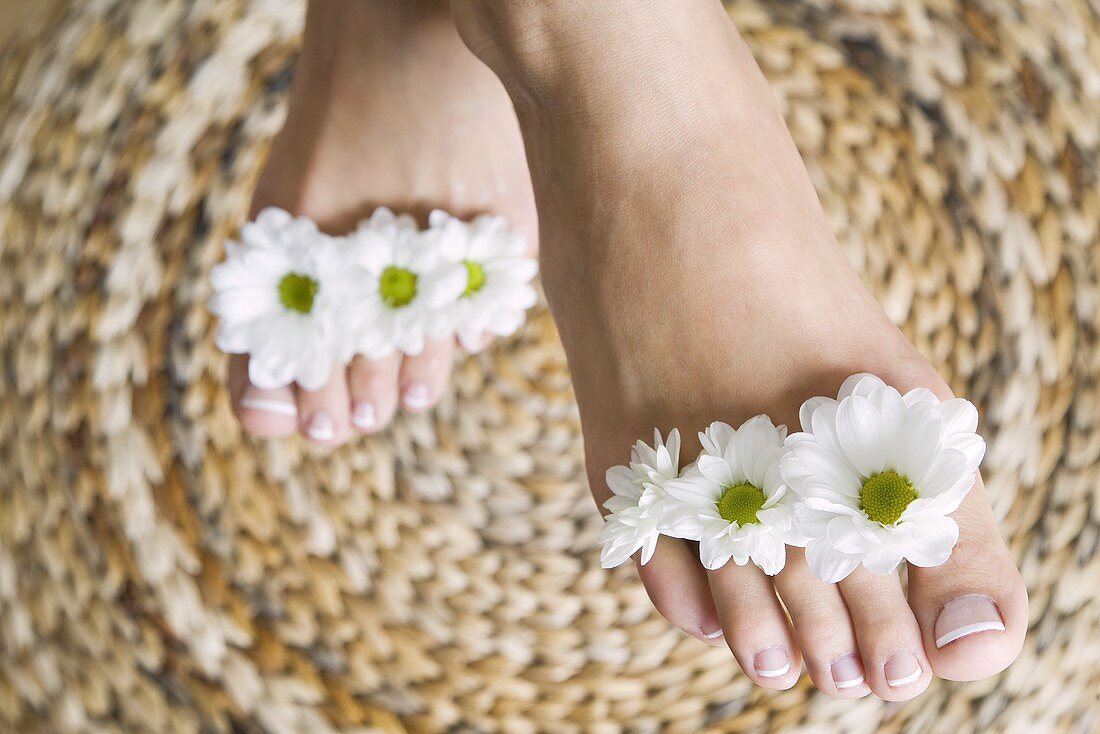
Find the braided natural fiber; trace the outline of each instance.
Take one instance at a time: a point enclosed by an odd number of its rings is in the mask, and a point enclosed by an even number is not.
[[[1031,591],[1032,628],[1021,659],[1004,675],[973,685],[938,683],[909,705],[832,701],[804,682],[785,694],[754,689],[726,652],[681,636],[653,612],[632,570],[600,571],[594,541],[598,520],[584,483],[578,423],[562,354],[549,317],[540,312],[519,336],[461,364],[444,405],[428,417],[402,417],[388,434],[327,454],[296,440],[269,443],[247,440],[231,416],[223,386],[226,360],[212,346],[206,275],[243,216],[267,143],[280,124],[302,19],[302,4],[272,0],[97,0],[70,4],[42,31],[7,48],[0,63],[0,732],[655,732],[740,731],[1093,732],[1100,730],[1100,275],[1098,161],[1100,154],[1100,8],[1089,0],[803,0],[738,2],[732,11],[771,79],[843,244],[891,314],[958,389],[982,407],[988,486]]]

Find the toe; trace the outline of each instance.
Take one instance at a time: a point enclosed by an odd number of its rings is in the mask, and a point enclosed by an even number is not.
[[[898,701],[911,699],[925,690],[931,681],[932,673],[930,664],[924,653],[920,629],[906,600],[897,575],[874,575],[860,567],[838,585],[852,620],[863,665],[867,684],[876,695],[885,700]]]
[[[723,645],[722,630],[713,603],[705,574],[696,555],[686,542],[662,536],[652,557],[647,564],[638,566],[639,575],[656,609],[671,623],[693,637],[712,645]]]
[[[262,390],[253,385],[248,379],[248,357],[243,355],[235,355],[230,358],[229,369],[229,383],[234,413],[246,431],[252,435],[263,438],[285,437],[294,433],[297,428],[297,410],[293,386],[289,386],[273,390]]]
[[[936,675],[950,680],[965,681],[981,679],[999,673],[1015,660],[1021,650],[1028,623],[1028,605],[1026,588],[997,527],[980,479],[954,516],[960,527],[960,540],[946,564],[930,568],[909,567],[909,601],[922,630],[925,650]]]
[[[398,397],[397,391],[399,371],[401,360],[397,354],[380,360],[372,361],[360,356],[355,358],[348,368],[348,386],[351,404],[350,422],[355,429],[365,433],[373,433],[384,429],[392,420],[397,407]]]
[[[428,342],[421,354],[406,357],[402,363],[400,371],[400,400],[403,408],[411,412],[422,412],[435,406],[444,392],[450,375],[454,350],[454,339],[443,339]]]
[[[775,579],[774,584],[790,615],[796,641],[804,657],[810,677],[823,693],[840,698],[859,698],[870,694],[850,616],[836,585],[823,582],[814,577],[806,563],[803,548],[788,548],[787,566]]]
[[[299,388],[297,393],[299,430],[304,437],[319,445],[334,446],[342,444],[346,441],[350,432],[349,425],[349,400],[345,366],[340,365],[325,385],[318,390],[312,391]]]
[[[780,604],[771,580],[755,565],[738,566],[731,561],[717,571],[707,571],[712,594],[727,643],[746,674],[759,685],[775,689],[788,689],[796,683],[801,671],[801,658],[785,614]]]

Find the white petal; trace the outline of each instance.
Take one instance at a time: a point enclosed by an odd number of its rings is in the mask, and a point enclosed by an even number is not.
[[[838,552],[832,549],[828,541],[822,537],[809,542],[806,547],[806,559],[807,563],[816,577],[828,583],[836,583],[847,577],[859,564],[859,559]]]
[[[863,565],[872,573],[880,575],[886,575],[894,572],[903,559],[903,555],[901,551],[896,548],[888,546],[880,546],[867,554],[863,559]]]
[[[942,417],[945,433],[973,433],[977,431],[979,416],[977,409],[970,401],[960,398],[954,398],[942,402],[939,406],[939,412]]]
[[[641,490],[634,480],[634,474],[627,467],[619,465],[608,469],[605,475],[605,479],[608,486],[614,494],[634,498],[640,497]]]
[[[932,464],[923,475],[916,479],[914,484],[920,497],[933,497],[950,491],[972,480],[971,473],[967,471],[967,464],[965,455],[960,451],[953,449],[944,449],[937,455]]]
[[[700,542],[699,550],[701,563],[707,570],[716,570],[721,568],[729,562],[731,555],[726,544],[721,541],[704,538]]]
[[[946,562],[959,538],[959,529],[955,520],[946,517],[933,520],[922,522],[914,533],[910,547],[906,549],[905,556],[909,563],[922,567],[931,567],[940,565]]]
[[[727,487],[736,483],[734,473],[726,459],[707,455],[701,455],[697,461],[696,465],[700,473],[706,478],[720,487]]]
[[[841,402],[837,410],[836,423],[837,437],[846,457],[855,469],[865,478],[880,472],[893,462],[892,452],[895,441],[895,427],[886,425],[881,416],[867,398],[858,395],[854,395]]]
[[[748,482],[759,488],[764,486],[767,472],[770,467],[777,463],[782,453],[782,442],[771,420],[767,416],[761,415],[750,419],[736,431],[737,460]]]
[[[812,417],[814,412],[820,407],[825,404],[831,403],[835,404],[837,402],[827,397],[816,396],[818,397],[812,397],[805,401],[800,408],[799,416],[800,420],[800,424],[804,432],[811,432],[812,428]]]
[[[874,375],[867,373],[858,373],[850,376],[843,382],[838,393],[837,402],[841,401],[850,396],[855,395],[867,397],[874,389],[886,385],[881,379]]]
[[[895,467],[900,474],[909,478],[920,477],[927,471],[940,449],[941,422],[933,406],[919,403],[907,409],[898,428]]]
[[[720,421],[715,421],[709,425],[705,432],[699,433],[699,438],[705,452],[713,456],[721,456],[732,437],[734,432],[732,426]]]
[[[932,391],[926,388],[917,388],[906,393],[903,397],[903,399],[908,407],[920,403],[927,403],[933,405],[938,405],[940,401]]]

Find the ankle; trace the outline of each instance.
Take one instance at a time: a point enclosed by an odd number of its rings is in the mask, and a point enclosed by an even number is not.
[[[606,0],[600,4],[580,0],[460,0],[454,4],[455,21],[460,34],[472,52],[495,71],[518,104],[542,101],[567,88],[574,90],[578,82],[601,74],[606,70],[629,69],[647,47],[651,50],[670,45],[670,40],[684,34],[690,26],[690,17],[722,7],[714,0],[694,0],[671,7],[662,3],[640,3],[635,0]]]

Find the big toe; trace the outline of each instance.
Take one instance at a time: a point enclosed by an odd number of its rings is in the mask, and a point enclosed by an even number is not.
[[[234,414],[248,433],[259,438],[275,438],[289,436],[297,430],[297,410],[293,388],[289,386],[271,390],[263,390],[250,383],[248,376],[248,357],[243,355],[235,355],[230,358],[229,369],[230,392]]]
[[[1028,599],[1024,582],[1001,536],[989,505],[983,484],[980,479],[954,516],[960,527],[960,539],[949,560],[944,565],[928,568],[909,567],[909,602],[921,628],[926,654],[937,676],[950,680],[967,681],[985,678],[1000,672],[1013,662],[1021,650],[1028,623]]]

